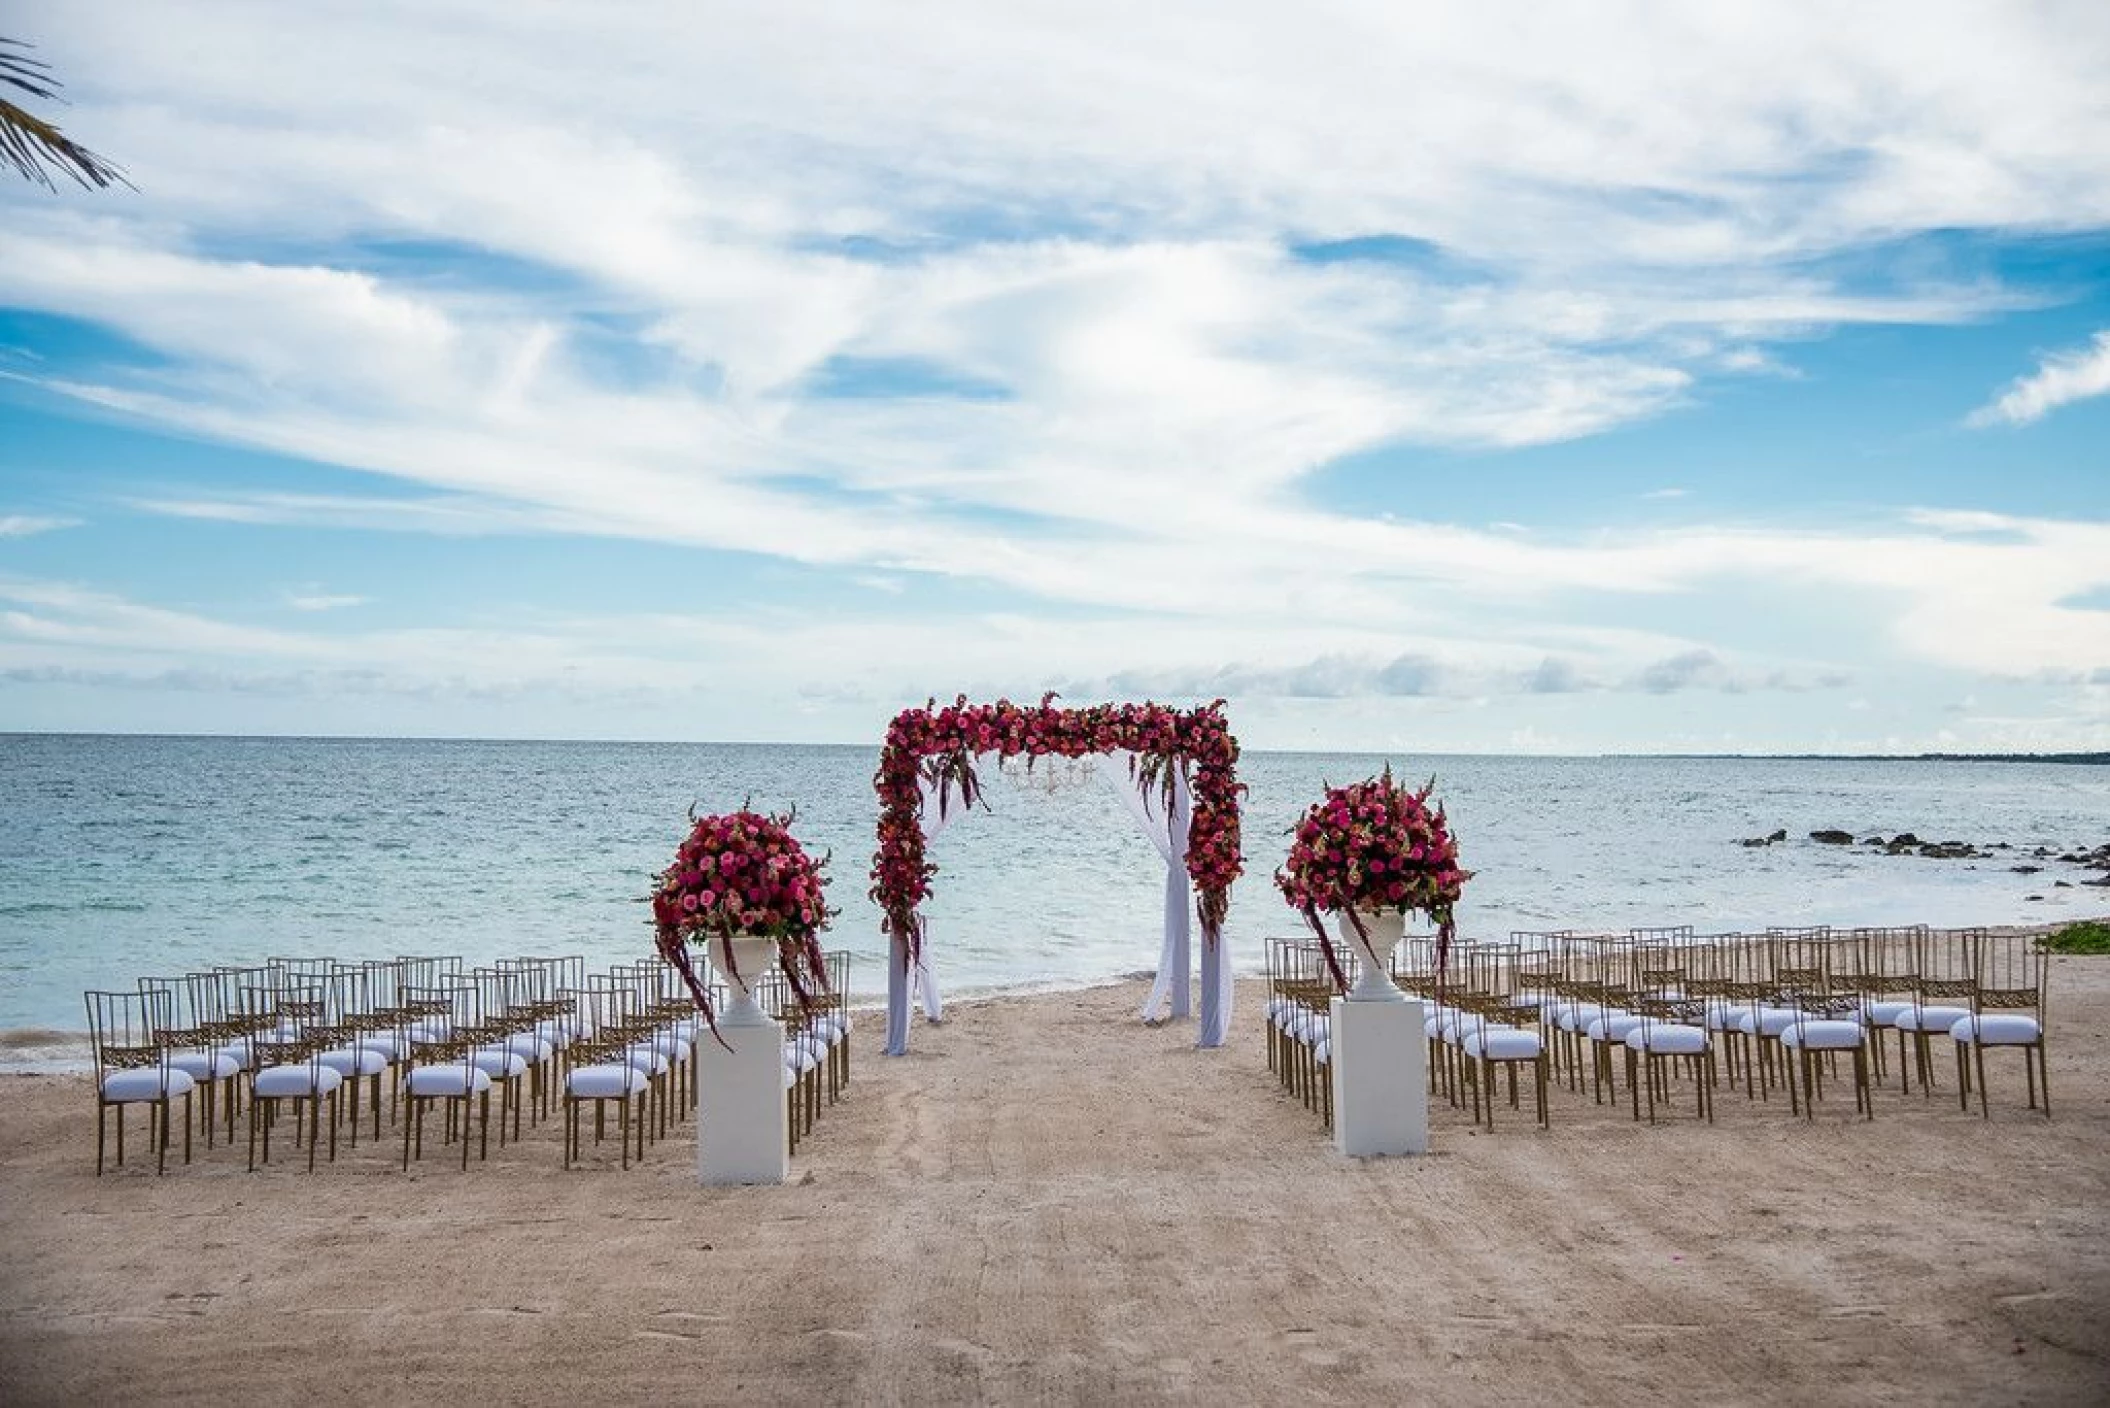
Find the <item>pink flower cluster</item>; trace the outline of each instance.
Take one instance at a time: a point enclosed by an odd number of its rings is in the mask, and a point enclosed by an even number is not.
[[[696,979],[686,952],[686,942],[742,933],[777,939],[778,964],[803,1004],[814,991],[826,991],[826,963],[817,937],[833,914],[825,902],[824,863],[811,859],[790,832],[791,816],[764,815],[744,808],[728,814],[695,817],[669,868],[656,877],[651,901],[659,951],[681,972],[704,1015],[712,1016],[707,990]]]
[[[1425,913],[1439,925],[1439,962],[1445,957],[1454,928],[1454,908],[1471,873],[1459,867],[1457,846],[1441,805],[1429,805],[1433,782],[1416,791],[1397,785],[1388,767],[1380,777],[1329,790],[1293,828],[1291,850],[1274,880],[1290,905],[1304,915],[1319,936],[1333,967],[1332,941],[1318,917],[1321,911]]]
[[[1187,861],[1206,941],[1215,942],[1228,910],[1228,891],[1242,870],[1236,740],[1229,731],[1221,701],[1187,712],[1151,703],[1057,708],[1049,695],[1036,707],[1010,703],[969,705],[963,696],[952,706],[904,710],[890,725],[874,784],[881,804],[871,896],[882,910],[886,932],[905,937],[913,955],[921,948],[919,910],[938,868],[926,859],[920,819],[924,779],[938,788],[941,805],[972,805],[980,791],[973,764],[975,754],[1076,757],[1125,750],[1140,754],[1139,775],[1170,787],[1173,769],[1187,766],[1193,805]]]

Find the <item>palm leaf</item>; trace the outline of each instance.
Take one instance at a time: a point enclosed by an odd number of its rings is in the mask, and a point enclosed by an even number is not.
[[[0,98],[0,159],[23,177],[56,192],[50,172],[55,168],[84,188],[106,188],[117,183],[136,189],[118,166],[64,135],[57,125],[33,114],[4,98]],[[61,102],[58,80],[50,77],[48,65],[30,56],[21,42],[0,37],[0,83],[35,98]]]

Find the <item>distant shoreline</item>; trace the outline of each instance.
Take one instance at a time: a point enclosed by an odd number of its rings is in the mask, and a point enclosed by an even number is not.
[[[1598,760],[2033,763],[2110,767],[2110,751],[2033,753],[1722,753],[1666,752],[1533,753],[1457,752],[1386,749],[1245,748],[1243,752],[1283,756],[1394,756],[1566,760]],[[102,739],[234,742],[371,743],[413,743],[546,746],[550,745],[849,749],[876,751],[882,742],[791,742],[767,740],[732,740],[605,738],[484,737],[461,735],[401,735],[97,732],[0,729],[0,739]]]

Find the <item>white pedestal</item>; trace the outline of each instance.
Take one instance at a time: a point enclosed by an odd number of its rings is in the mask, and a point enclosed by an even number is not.
[[[1330,1002],[1334,1137],[1340,1153],[1356,1156],[1425,1154],[1428,1150],[1427,1054],[1423,1004],[1419,1001],[1356,1002],[1337,997]]]
[[[761,1026],[719,1026],[729,1052],[704,1028],[698,1035],[696,1055],[699,1178],[706,1185],[783,1183],[788,1175],[788,1129],[782,1053],[783,1031],[779,1023],[769,1019]]]

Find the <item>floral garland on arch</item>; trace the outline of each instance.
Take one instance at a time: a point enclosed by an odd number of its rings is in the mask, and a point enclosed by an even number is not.
[[[827,964],[818,936],[834,913],[825,903],[826,859],[812,859],[789,830],[796,813],[762,814],[745,807],[727,814],[696,816],[670,867],[655,877],[651,901],[658,952],[677,970],[714,1034],[718,1029],[708,988],[696,975],[688,944],[747,934],[775,941],[775,960],[802,1009],[810,1009],[817,994],[828,992]],[[713,959],[732,966],[730,945],[710,950]],[[750,975],[728,973],[746,983]]]
[[[1319,918],[1320,911],[1341,912],[1366,942],[1369,936],[1361,914],[1389,910],[1426,914],[1438,925],[1437,972],[1441,981],[1455,929],[1454,908],[1471,873],[1459,867],[1457,846],[1440,803],[1430,806],[1433,781],[1414,791],[1395,783],[1388,764],[1380,777],[1330,789],[1293,827],[1290,852],[1274,879],[1289,905],[1303,915],[1319,939],[1322,953],[1337,987],[1347,987],[1332,938]]]
[[[1052,692],[1036,708],[1007,701],[970,705],[963,695],[952,705],[904,710],[890,723],[874,782],[881,803],[870,895],[881,910],[883,932],[905,940],[912,963],[920,958],[923,928],[919,912],[938,867],[926,858],[921,816],[925,782],[935,791],[941,810],[974,804],[982,793],[974,755],[1076,758],[1121,750],[1134,753],[1134,776],[1162,788],[1168,803],[1182,767],[1188,771],[1192,808],[1186,866],[1197,894],[1197,910],[1206,943],[1217,942],[1228,908],[1230,887],[1242,871],[1237,743],[1223,714],[1224,701],[1185,711],[1148,702],[1071,708],[1054,707]]]

